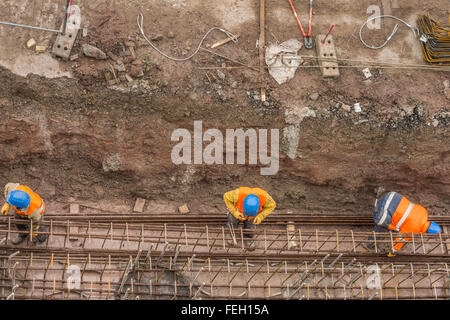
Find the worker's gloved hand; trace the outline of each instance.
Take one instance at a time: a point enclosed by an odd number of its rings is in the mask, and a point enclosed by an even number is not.
[[[253,219],[253,224],[257,225],[261,223],[262,222],[264,218],[262,216],[258,215]]]
[[[10,204],[6,203],[5,203],[2,208],[1,210],[1,214],[3,215],[7,215],[10,209]]]
[[[395,257],[396,256],[396,252],[392,252],[390,249],[387,254],[387,257]]]
[[[245,219],[245,215],[238,210],[236,210],[233,215],[235,218],[241,221],[244,221]]]

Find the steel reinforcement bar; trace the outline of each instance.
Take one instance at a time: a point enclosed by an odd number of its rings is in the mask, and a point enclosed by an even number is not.
[[[39,245],[49,248],[70,247],[75,245],[82,248],[106,248],[110,250],[126,248],[138,249],[150,243],[154,243],[158,246],[170,245],[175,246],[183,246],[183,251],[194,253],[210,253],[214,251],[219,251],[227,253],[246,250],[247,241],[251,235],[257,251],[274,254],[290,253],[301,254],[325,252],[352,253],[367,253],[364,243],[372,242],[374,252],[379,255],[394,247],[397,242],[407,241],[407,245],[402,249],[403,253],[420,256],[447,255],[450,248],[450,234],[444,233],[435,235],[427,234],[405,234],[391,233],[357,232],[350,230],[326,230],[297,228],[293,225],[288,225],[283,228],[269,228],[261,227],[254,230],[236,229],[226,226],[212,227],[208,225],[200,226],[169,224],[158,225],[156,224],[100,223],[61,221],[47,221],[42,223],[42,227],[46,227],[46,231],[39,232],[48,236],[44,244]],[[9,244],[15,234],[29,235],[32,240],[32,234],[28,231],[16,230],[15,225],[26,227],[31,230],[30,222],[22,219],[16,220],[10,218],[7,223],[0,231],[0,243]]]
[[[7,247],[2,255],[3,265],[0,269],[0,297],[4,299],[191,299],[385,299],[449,299],[449,274],[448,263],[434,263],[423,261],[400,262],[393,260],[378,263],[374,262],[366,263],[354,258],[350,261],[342,259],[343,255],[316,255],[313,261],[296,258],[281,256],[271,261],[265,257],[241,256],[208,257],[202,258],[178,255],[176,250],[172,252],[165,252],[164,256],[159,252],[141,250],[121,256],[109,254],[105,257],[95,250],[86,250],[81,254],[76,250],[66,250],[62,249],[50,251],[45,248],[21,248]],[[74,276],[78,276],[78,282],[74,280]]]
[[[201,214],[190,214],[186,215],[173,213],[161,214],[156,215],[152,214],[138,214],[134,213],[122,214],[116,213],[112,214],[106,213],[97,213],[93,214],[46,214],[46,219],[51,219],[55,221],[67,220],[74,221],[109,222],[147,223],[154,223],[159,224],[163,223],[178,224],[215,224],[226,223],[227,219],[227,214],[211,214],[207,213]],[[288,223],[308,225],[373,225],[373,216],[339,215],[312,215],[304,214],[282,213],[277,212],[266,218],[264,224],[284,224]],[[450,217],[442,216],[430,216],[430,220],[445,225],[450,225]]]

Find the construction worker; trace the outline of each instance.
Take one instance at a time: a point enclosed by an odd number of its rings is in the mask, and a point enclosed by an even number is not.
[[[266,217],[272,213],[276,206],[275,202],[272,198],[266,191],[259,188],[240,187],[224,194],[224,200],[229,212],[227,226],[229,229],[233,238],[232,240],[228,240],[228,244],[236,246],[238,245],[235,239],[235,232],[240,222],[242,222],[245,230],[255,229],[257,225],[261,223]],[[255,250],[255,244],[252,239],[254,235],[250,232],[244,232],[245,244],[248,250]]]
[[[402,233],[425,233],[434,234],[442,232],[440,226],[434,222],[428,221],[428,213],[425,208],[417,204],[412,203],[405,197],[395,192],[390,192],[385,194],[379,199],[375,201],[374,216],[375,227],[374,232],[386,232],[391,230]],[[388,253],[388,257],[393,257],[411,238],[397,237]],[[373,249],[375,245],[373,241],[373,236],[368,239],[372,242],[366,243],[362,243],[364,247],[369,250]]]
[[[5,215],[14,213],[16,219],[28,219],[32,221],[33,231],[32,235],[33,243],[43,242],[47,239],[47,235],[39,234],[40,228],[39,224],[43,217],[45,209],[45,205],[41,197],[30,189],[29,187],[15,183],[7,183],[4,190],[6,201],[1,210],[1,214]],[[16,233],[11,240],[13,244],[18,244],[25,240],[29,233]],[[22,224],[15,224],[18,231],[29,231],[29,223],[24,223]],[[42,231],[47,231],[42,228],[41,227]]]

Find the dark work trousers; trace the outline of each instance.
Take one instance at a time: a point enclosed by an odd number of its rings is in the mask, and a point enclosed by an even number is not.
[[[23,223],[17,224],[15,225],[17,230],[20,231],[29,231],[30,225],[30,221],[29,221],[28,217],[15,213],[14,218],[15,216],[15,219],[23,220]],[[40,226],[38,230],[38,236],[35,238],[40,242],[45,242],[48,236],[49,235],[39,234],[39,231],[47,232],[48,231],[47,227]],[[18,235],[23,238],[27,237],[29,234],[29,232],[26,234],[22,233]],[[44,217],[43,216],[40,221],[44,221]]]
[[[28,231],[29,229],[29,222],[27,217],[20,215],[16,213],[14,216],[15,219],[22,220],[22,223],[19,223],[15,224],[17,230],[20,231]],[[18,235],[22,238],[24,238],[28,236],[28,234],[22,233],[21,233]]]
[[[248,221],[246,220],[241,222],[241,221],[235,218],[232,214],[228,214],[228,220],[227,224],[230,228],[234,229],[234,233],[236,237],[240,236],[240,229],[239,224],[243,222],[244,229],[243,227],[243,232],[244,238],[253,238],[254,235],[253,232],[246,232],[246,230],[255,230],[257,226],[253,224],[252,221]]]

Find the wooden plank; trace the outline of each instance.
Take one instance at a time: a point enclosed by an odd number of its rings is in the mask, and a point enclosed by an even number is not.
[[[264,58],[265,36],[265,0],[260,0],[260,35],[258,43],[259,45],[259,62],[260,66],[261,78],[263,77],[264,69]],[[264,86],[262,86],[261,89],[261,100],[262,102],[266,101],[266,90]]]
[[[217,42],[211,46],[211,49],[213,49],[217,47],[221,46],[233,40],[229,37],[225,39]],[[237,35],[236,34],[235,39],[238,39],[239,37],[239,35]]]
[[[142,213],[145,205],[145,199],[139,198],[137,198],[135,204],[133,211],[136,212]]]

